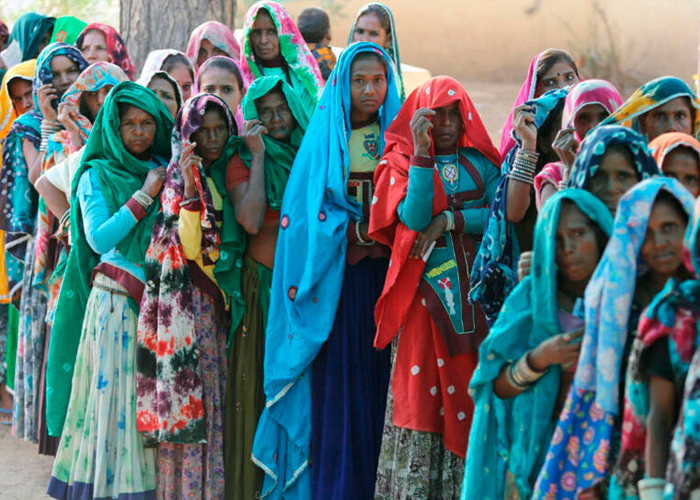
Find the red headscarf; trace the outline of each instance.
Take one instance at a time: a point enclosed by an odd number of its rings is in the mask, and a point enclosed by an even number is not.
[[[110,63],[114,64],[122,69],[129,79],[133,81],[135,69],[128,53],[125,45],[120,35],[116,29],[106,24],[100,23],[91,23],[86,26],[76,40],[75,46],[80,50],[82,50],[83,41],[87,33],[92,30],[97,30],[103,33],[105,37],[108,51],[110,55]]]

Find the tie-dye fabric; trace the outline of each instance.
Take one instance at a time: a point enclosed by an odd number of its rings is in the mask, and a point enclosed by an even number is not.
[[[101,23],[89,23],[83,30],[76,41],[75,46],[82,51],[82,44],[85,36],[89,31],[94,30],[100,31],[104,34],[110,58],[110,62],[120,67],[131,81],[135,74],[135,69],[122,38],[116,29],[109,25]]]
[[[186,54],[193,65],[197,65],[197,57],[202,41],[206,39],[215,47],[223,51],[231,58],[237,60],[240,58],[240,47],[231,29],[222,23],[215,21],[208,21],[195,28],[192,33],[187,46]]]

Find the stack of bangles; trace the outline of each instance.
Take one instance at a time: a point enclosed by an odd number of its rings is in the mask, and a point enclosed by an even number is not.
[[[539,155],[540,154],[534,151],[521,149],[517,152],[511,169],[508,175],[510,180],[511,179],[531,185],[534,185],[534,179]]]
[[[70,220],[70,209],[69,209],[64,212],[64,214],[60,217],[59,222],[59,227],[63,227],[63,226],[68,224]]]
[[[134,192],[133,197],[145,210],[153,203],[153,199],[140,189]]]
[[[41,142],[39,151],[43,153],[47,152],[48,148],[48,140],[49,136],[59,131],[63,128],[60,122],[53,120],[47,119],[43,119],[41,123]]]
[[[516,389],[524,390],[541,378],[547,371],[538,371],[533,368],[528,361],[528,353],[514,363],[512,363],[506,367],[506,379],[511,386]]]

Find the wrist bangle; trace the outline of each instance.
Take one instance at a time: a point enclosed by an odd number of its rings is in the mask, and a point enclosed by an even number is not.
[[[141,190],[134,191],[133,197],[145,210],[152,204],[154,200],[147,194]]]
[[[181,201],[179,205],[181,207],[193,202],[199,201],[199,198],[197,197],[193,197]]]
[[[360,223],[358,222],[353,222],[354,226],[355,233],[358,241],[358,244],[364,246],[371,245],[375,242],[372,240],[366,240],[361,236],[360,227]]]
[[[445,210],[441,213],[444,214],[447,220],[446,227],[445,231],[451,231],[455,229],[455,224],[454,213],[450,210]]]

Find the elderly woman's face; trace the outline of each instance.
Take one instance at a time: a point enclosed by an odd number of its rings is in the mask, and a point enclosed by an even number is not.
[[[122,115],[119,127],[120,135],[123,143],[128,152],[134,156],[141,159],[147,158],[155,136],[156,130],[156,123],[154,117],[145,111],[135,106],[129,105]]]

